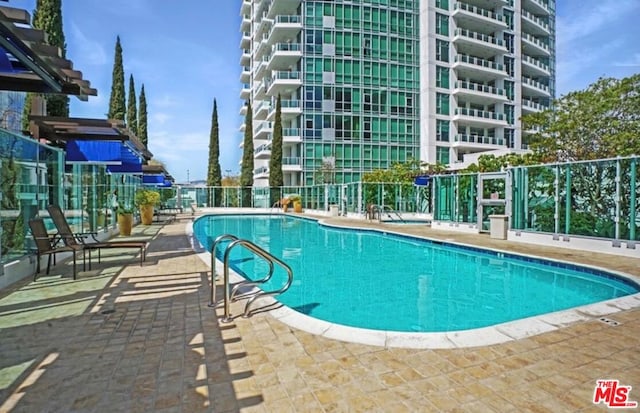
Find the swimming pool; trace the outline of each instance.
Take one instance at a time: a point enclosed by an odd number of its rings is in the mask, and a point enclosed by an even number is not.
[[[632,281],[596,269],[462,246],[366,230],[338,229],[322,225],[313,220],[281,215],[209,215],[194,222],[194,232],[199,241],[209,250],[213,239],[222,234],[230,233],[254,242],[289,264],[294,271],[294,282],[290,290],[278,297],[279,301],[298,312],[323,320],[342,325],[377,330],[405,332],[441,332],[473,329],[566,309],[637,293],[640,287]],[[264,276],[267,267],[266,263],[238,247],[231,252],[232,269],[248,278]],[[271,287],[278,288],[284,281],[285,273],[276,271]]]

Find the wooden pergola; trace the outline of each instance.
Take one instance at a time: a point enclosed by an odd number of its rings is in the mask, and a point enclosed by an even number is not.
[[[75,96],[82,100],[87,100],[89,96],[97,96],[97,90],[90,87],[90,82],[83,79],[81,72],[73,69],[73,63],[63,57],[60,48],[46,44],[46,35],[43,31],[29,27],[31,19],[27,11],[15,8],[0,6],[0,90],[45,93],[56,93]]]

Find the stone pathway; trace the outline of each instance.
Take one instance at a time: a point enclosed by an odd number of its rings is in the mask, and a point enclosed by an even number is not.
[[[0,412],[424,412],[447,411],[470,412],[579,412],[608,410],[602,405],[591,404],[597,379],[618,379],[624,385],[632,385],[631,400],[640,400],[640,310],[615,313],[616,327],[594,319],[530,338],[493,346],[446,350],[387,349],[326,339],[285,326],[266,312],[227,324],[219,323],[215,312],[209,306],[209,268],[192,251],[183,220],[162,226],[135,227],[136,235],[151,239],[147,260],[141,268],[129,251],[104,251],[103,262],[73,281],[69,263],[59,263],[49,276],[42,276],[35,282],[26,280],[0,293]],[[633,263],[608,256],[609,266],[629,266]],[[240,314],[241,303],[231,308],[233,314]]]

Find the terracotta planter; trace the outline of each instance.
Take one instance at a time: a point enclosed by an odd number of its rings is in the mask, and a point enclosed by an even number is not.
[[[303,212],[302,211],[302,206],[301,202],[296,201],[295,203],[294,201],[294,212],[299,213]]]
[[[141,217],[141,221],[143,225],[151,225],[153,221],[154,211],[154,206],[152,205],[141,205],[140,208]]]
[[[118,214],[117,221],[118,219],[118,224],[120,235],[128,236],[131,235],[133,223],[133,214]]]

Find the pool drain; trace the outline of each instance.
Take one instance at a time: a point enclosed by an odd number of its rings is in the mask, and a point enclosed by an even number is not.
[[[614,320],[603,317],[602,317],[598,320],[608,325],[615,326],[621,325],[620,324],[620,323]]]

